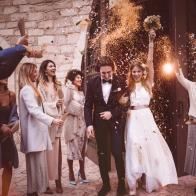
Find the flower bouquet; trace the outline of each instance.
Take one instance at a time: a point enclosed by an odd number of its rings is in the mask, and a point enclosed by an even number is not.
[[[143,23],[144,29],[148,32],[153,29],[154,30],[156,31],[157,30],[161,29],[162,27],[160,20],[160,16],[159,15],[155,16],[157,15],[153,15],[151,16],[147,16],[144,21]]]

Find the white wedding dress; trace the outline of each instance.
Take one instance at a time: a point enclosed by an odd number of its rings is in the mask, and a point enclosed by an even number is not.
[[[173,158],[170,150],[167,144],[159,130],[154,120],[151,110],[148,108],[142,108],[144,109],[131,110],[131,114],[127,116],[126,131],[126,171],[127,181],[130,189],[134,189],[136,186],[136,182],[144,173],[146,176],[146,191],[151,192],[157,189],[161,186],[164,186],[168,184],[177,184],[178,182],[176,170]],[[138,106],[149,105],[150,101],[150,95],[147,90],[143,87],[141,83],[136,83],[136,89],[131,93],[130,98],[131,102],[131,106]]]

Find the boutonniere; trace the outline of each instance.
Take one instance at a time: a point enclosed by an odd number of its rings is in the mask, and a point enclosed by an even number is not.
[[[121,88],[119,86],[118,88],[113,90],[112,92],[120,92],[121,90]]]

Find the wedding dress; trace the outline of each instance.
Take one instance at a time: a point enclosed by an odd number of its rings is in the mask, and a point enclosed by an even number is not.
[[[127,117],[126,130],[126,171],[127,181],[130,189],[135,189],[137,180],[145,173],[146,179],[146,191],[150,192],[168,184],[176,184],[178,183],[176,170],[173,158],[170,150],[167,144],[159,130],[156,124],[153,116],[151,111],[148,106],[150,102],[151,97],[148,91],[143,87],[141,83],[136,83],[136,87],[134,91],[130,94],[131,106],[135,106],[136,109],[132,109]],[[147,106],[142,108],[141,106]]]

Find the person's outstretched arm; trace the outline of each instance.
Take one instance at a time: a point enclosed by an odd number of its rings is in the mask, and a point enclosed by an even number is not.
[[[149,81],[152,86],[154,83],[154,73],[153,58],[154,44],[154,40],[156,36],[154,29],[153,31],[152,29],[149,33],[149,42],[148,55],[147,62],[147,66],[149,70],[149,74],[148,72],[149,77]]]
[[[14,47],[8,48],[1,51],[0,52],[0,79],[3,79],[9,77],[13,72],[21,60],[24,56],[26,52],[26,48],[22,45],[17,45]]]
[[[28,41],[28,35],[22,36],[24,37],[19,38],[16,44],[18,44],[14,47],[8,48],[1,51],[0,52],[0,79],[4,79],[10,76],[13,72],[21,60],[25,55],[28,57],[41,58],[42,56],[43,50],[36,50],[28,46],[27,47]]]
[[[177,79],[182,86],[186,89],[190,88],[189,87],[189,85],[191,81],[190,81],[184,77],[184,75],[179,63],[178,61],[177,64],[177,68],[176,75]]]

